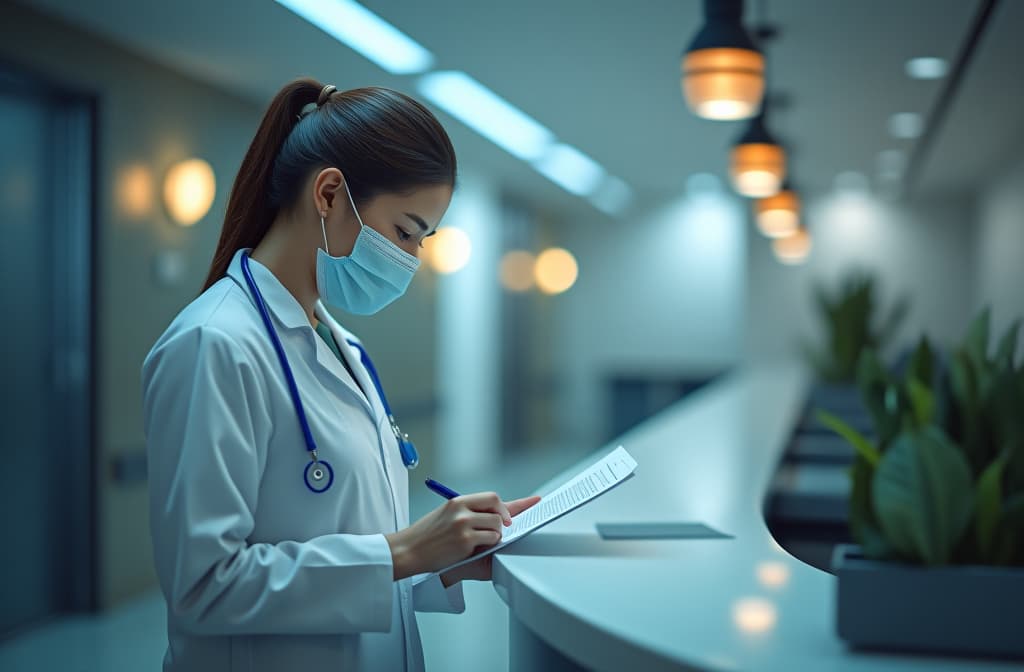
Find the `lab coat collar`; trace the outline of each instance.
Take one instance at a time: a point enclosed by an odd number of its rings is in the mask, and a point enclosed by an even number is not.
[[[353,334],[342,327],[325,307],[322,302],[318,300],[315,307],[315,314],[318,320],[324,323],[330,330],[341,352],[365,393],[372,408],[372,414],[376,422],[386,415],[376,386],[363,363],[359,351],[353,346],[351,342],[361,342]]]
[[[268,268],[251,257],[249,267],[269,310],[281,327],[290,329],[304,327],[312,329],[309,321],[300,304],[291,293]],[[241,263],[242,253],[251,253],[251,248],[244,248],[236,252],[229,266],[227,274],[242,287],[253,300],[242,270]]]

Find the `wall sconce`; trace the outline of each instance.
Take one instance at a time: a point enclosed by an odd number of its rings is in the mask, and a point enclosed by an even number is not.
[[[566,291],[573,286],[578,276],[578,266],[574,257],[569,251],[559,248],[549,248],[538,254],[534,268],[534,279],[540,291],[546,294],[556,294]]]
[[[536,260],[533,254],[525,250],[513,250],[506,253],[502,258],[500,264],[500,277],[502,284],[507,290],[515,292],[524,292],[532,288],[535,281],[534,276]]]
[[[472,251],[471,240],[464,230],[454,227],[444,227],[437,230],[436,235],[424,240],[424,249],[421,256],[428,265],[436,272],[442,274],[450,274],[459,271],[469,263]]]
[[[171,167],[165,178],[163,193],[165,206],[172,219],[181,226],[191,226],[207,214],[215,198],[215,177],[211,165],[202,159],[195,158],[180,162]]]

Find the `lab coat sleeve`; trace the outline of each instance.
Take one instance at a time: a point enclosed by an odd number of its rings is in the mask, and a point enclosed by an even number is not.
[[[465,606],[462,582],[460,581],[447,588],[445,588],[438,574],[426,573],[412,576],[414,610],[422,612],[435,612],[459,614],[465,612]]]
[[[249,544],[267,450],[260,440],[270,433],[261,375],[245,352],[225,333],[204,325],[179,334],[151,352],[143,367],[143,401],[148,453],[152,535],[157,573],[172,616],[180,628],[195,634],[331,634],[390,630],[394,570],[390,548],[383,535],[328,534],[307,540]]]

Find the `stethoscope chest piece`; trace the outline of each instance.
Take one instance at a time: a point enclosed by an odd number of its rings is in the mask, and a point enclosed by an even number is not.
[[[247,251],[241,257],[241,268],[246,281],[279,359],[295,409],[306,447],[311,459],[304,469],[304,483],[311,492],[319,494],[328,490],[333,483],[334,473],[330,464],[318,458],[317,448],[299,394],[297,385],[282,344],[272,322],[266,304],[249,269],[249,257]],[[415,468],[419,461],[418,453],[406,434],[402,433],[394,419],[375,368],[365,350],[358,342],[349,340],[350,344],[359,350],[361,360],[371,378],[378,393],[399,447],[403,461],[408,468]]]
[[[326,491],[332,485],[334,478],[334,473],[332,468],[329,463],[323,460],[313,459],[307,465],[304,472],[304,478],[307,488],[311,491],[318,494]]]

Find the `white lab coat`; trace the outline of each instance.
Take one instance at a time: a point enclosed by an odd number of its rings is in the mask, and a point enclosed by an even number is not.
[[[354,339],[318,304],[317,317],[328,325],[369,400],[312,327],[298,302],[267,268],[252,259],[249,264],[288,356],[319,453],[334,468],[335,480],[328,492],[314,495],[304,484],[302,472],[310,460],[279,360],[241,271],[239,250],[223,278],[184,309],[154,345],[143,366],[143,400],[149,471],[150,515],[156,569],[167,604],[169,641],[164,670],[215,671],[284,671],[423,670],[423,657],[414,610],[460,613],[464,610],[461,583],[446,589],[436,576],[422,575],[394,582],[391,553],[384,534],[408,526],[408,475],[376,390],[349,339]]]

